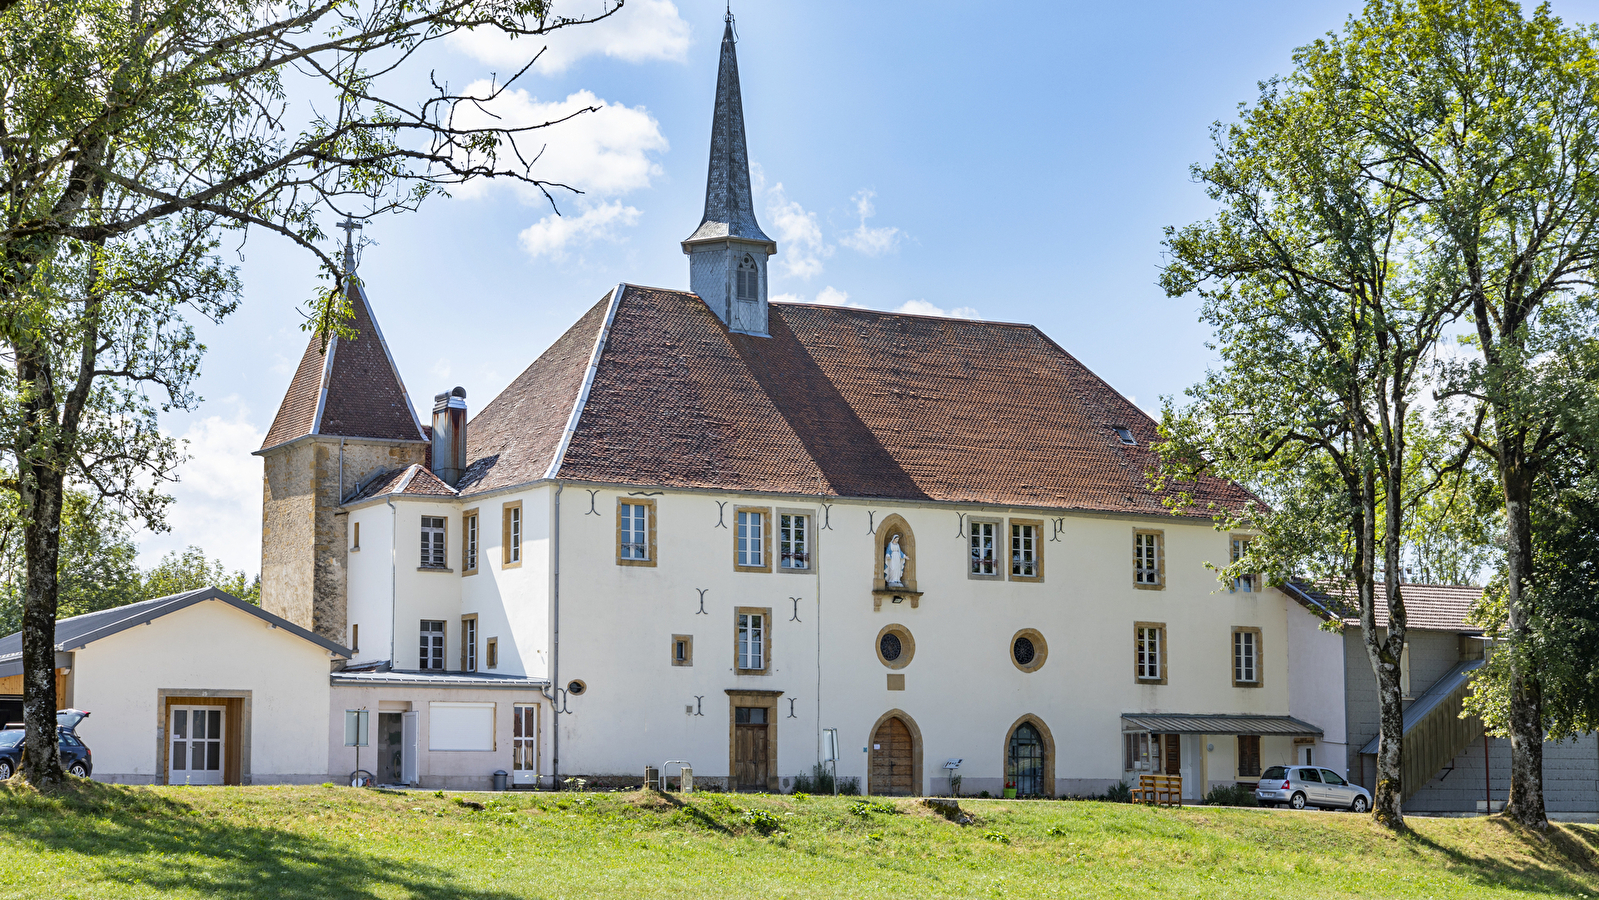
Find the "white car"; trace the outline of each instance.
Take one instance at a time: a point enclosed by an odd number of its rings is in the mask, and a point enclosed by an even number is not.
[[[1371,808],[1372,796],[1365,788],[1350,783],[1336,773],[1328,769],[1308,766],[1279,766],[1270,766],[1263,772],[1254,794],[1261,806],[1272,807],[1284,805],[1294,809],[1303,809],[1308,806],[1335,809],[1345,809],[1362,814]]]

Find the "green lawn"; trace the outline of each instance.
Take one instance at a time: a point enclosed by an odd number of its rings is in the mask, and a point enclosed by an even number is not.
[[[80,782],[62,795],[46,798],[10,784],[0,787],[0,897],[107,898],[159,897],[346,898],[548,898],[593,897],[751,898],[866,897],[1245,897],[1249,898],[1599,896],[1599,828],[1560,825],[1548,838],[1530,837],[1496,820],[1413,820],[1414,832],[1396,837],[1351,814],[1212,809],[1161,810],[1103,803],[962,801],[979,821],[959,827],[906,800],[854,807],[849,799],[714,795],[562,794],[471,795],[488,808],[470,809],[448,794],[371,792],[331,786],[287,788],[120,788]]]

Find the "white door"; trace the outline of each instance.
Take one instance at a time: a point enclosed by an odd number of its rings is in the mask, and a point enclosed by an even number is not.
[[[413,711],[402,713],[402,746],[401,777],[405,784],[414,785],[419,782],[417,775],[418,753],[418,713]]]
[[[513,710],[512,771],[512,783],[522,785],[537,785],[539,772],[539,705],[514,705]]]
[[[168,733],[170,737],[168,783],[173,784],[210,784],[219,785],[223,783],[224,738],[224,708],[215,706],[194,707],[173,706]]]

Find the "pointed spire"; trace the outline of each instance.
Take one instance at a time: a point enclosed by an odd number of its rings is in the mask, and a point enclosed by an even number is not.
[[[709,239],[737,238],[772,243],[759,226],[754,213],[733,27],[733,16],[728,8],[722,42],[711,139],[706,198],[702,222],[687,242]]]
[[[337,227],[346,231],[346,240],[343,258],[344,274],[354,274],[356,267],[356,255],[353,243],[353,232],[362,228],[362,223],[347,216],[345,221],[338,223]]]

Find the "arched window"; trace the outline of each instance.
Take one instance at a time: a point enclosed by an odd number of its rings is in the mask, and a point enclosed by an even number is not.
[[[1017,796],[1037,796],[1045,794],[1045,744],[1037,729],[1030,722],[1023,722],[1013,731],[1010,742],[1007,764],[1007,781],[1015,784]]]
[[[751,255],[745,254],[736,271],[736,298],[741,301],[754,302],[758,300],[759,276],[759,271],[756,263]]]

